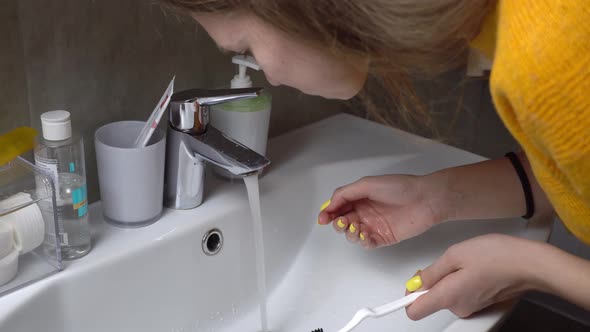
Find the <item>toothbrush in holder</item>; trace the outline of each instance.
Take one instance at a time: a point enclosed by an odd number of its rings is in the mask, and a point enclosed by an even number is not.
[[[134,147],[138,148],[142,148],[148,145],[150,139],[158,125],[171,99],[173,93],[175,76],[174,76],[170,82],[164,94],[161,98],[148,119],[135,142]]]
[[[350,332],[356,327],[365,319],[369,317],[374,318],[378,318],[389,314],[395,312],[408,306],[414,302],[417,298],[424,294],[428,292],[428,290],[422,291],[414,292],[404,297],[389,303],[373,308],[363,308],[356,312],[352,319],[348,324],[337,332]],[[323,332],[323,329],[317,329],[311,332]]]

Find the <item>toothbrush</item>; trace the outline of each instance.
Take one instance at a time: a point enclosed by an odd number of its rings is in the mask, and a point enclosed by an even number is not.
[[[404,297],[392,302],[373,308],[364,308],[357,311],[350,322],[344,327],[337,332],[348,332],[352,330],[362,322],[366,318],[370,317],[374,318],[378,318],[383,316],[394,312],[404,308],[408,306],[414,302],[417,298],[424,294],[428,292],[428,290],[424,290],[426,291],[421,291],[412,293]],[[317,329],[311,332],[323,332],[323,329]]]
[[[135,142],[134,146],[137,148],[141,148],[146,146],[159,123],[163,114],[169,103],[172,95],[173,91],[175,75],[170,82],[164,94],[154,109],[152,113],[144,126]]]

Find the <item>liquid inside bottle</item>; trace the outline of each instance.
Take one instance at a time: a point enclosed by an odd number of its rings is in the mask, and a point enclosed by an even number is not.
[[[61,235],[62,251],[62,257],[65,259],[73,259],[78,258],[86,254],[90,249],[90,235],[88,223],[86,184],[85,178],[75,173],[59,173],[58,178],[60,191],[59,194],[61,200],[57,202],[57,214],[63,230]]]
[[[88,219],[88,205],[84,158],[84,147],[82,139],[77,135],[72,135],[69,113],[65,111],[44,112],[41,117],[43,128],[43,136],[35,149],[35,163],[49,174],[53,180],[55,192],[56,214],[60,237],[59,240],[62,258],[68,260],[79,258],[88,253],[91,247],[91,240]],[[45,203],[42,207],[43,213],[50,214],[53,207]]]

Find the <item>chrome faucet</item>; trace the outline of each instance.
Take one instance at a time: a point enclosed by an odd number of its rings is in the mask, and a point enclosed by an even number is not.
[[[236,175],[249,175],[259,172],[270,163],[268,159],[222,133],[214,127],[209,125],[209,106],[239,99],[256,97],[262,92],[262,88],[244,88],[217,90],[195,89],[178,92],[173,95],[169,107],[169,126],[167,132],[166,166],[165,185],[165,205],[170,208],[181,209],[191,209],[200,205],[203,200],[203,192],[205,169],[205,161],[209,162],[223,168]]]

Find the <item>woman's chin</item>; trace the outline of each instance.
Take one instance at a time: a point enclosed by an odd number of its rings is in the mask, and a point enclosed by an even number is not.
[[[360,91],[360,89],[349,89],[351,90],[343,91],[334,91],[331,93],[324,96],[323,97],[328,99],[343,100],[349,100],[355,97]]]
[[[360,91],[360,89],[358,90],[338,91],[335,90],[331,91],[316,91],[301,89],[298,90],[306,95],[317,96],[327,99],[336,100],[349,100],[355,97]]]

